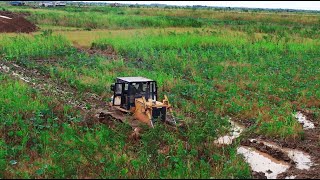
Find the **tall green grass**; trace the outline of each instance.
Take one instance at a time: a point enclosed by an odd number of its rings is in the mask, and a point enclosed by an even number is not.
[[[70,42],[63,37],[58,35],[59,36],[54,36],[45,32],[42,34],[36,35],[31,38],[25,35],[20,35],[13,37],[9,37],[3,36],[0,40],[0,54],[2,54],[3,58],[10,60],[34,59],[57,58],[62,57],[67,54],[71,53],[73,49]]]
[[[31,21],[37,24],[73,27],[77,27],[97,29],[101,29],[105,28],[109,29],[130,28],[153,27],[201,27],[203,24],[203,22],[195,18],[184,18],[165,16],[136,16],[113,14],[105,14],[93,12],[79,12],[75,13],[69,12],[58,12],[60,11],[52,12],[39,12],[35,11],[27,18]]]
[[[317,107],[320,97],[317,88],[318,78],[313,81],[313,77],[319,77],[318,67],[320,62],[316,60],[319,55],[318,47],[320,41],[308,41],[301,44],[271,35],[266,35],[259,39],[252,40],[248,35],[236,35],[231,37],[226,34],[215,34],[194,32],[194,33],[175,34],[147,35],[125,38],[118,37],[98,40],[92,46],[103,49],[108,46],[112,46],[120,54],[130,59],[132,63],[143,69],[156,72],[165,72],[175,77],[174,83],[169,90],[173,97],[173,101],[177,107],[183,109],[185,113],[192,112],[201,120],[200,108],[203,112],[214,112],[224,115],[228,115],[243,119],[253,119],[262,126],[259,132],[270,136],[291,137],[299,136],[301,130],[292,115],[297,107]],[[279,98],[276,102],[270,99],[275,96]],[[142,59],[138,66],[136,59]],[[303,104],[307,102],[314,101],[313,103]],[[166,83],[170,84],[171,78]],[[308,92],[307,95],[301,92]]]
[[[129,126],[121,123],[116,123],[116,129],[111,129],[103,124],[96,123],[92,126],[82,126],[76,123],[83,119],[69,107],[49,96],[45,97],[21,82],[12,80],[9,76],[0,75],[0,120],[0,130],[2,137],[0,151],[0,178],[7,178],[160,178],[193,178],[226,177],[245,178],[250,177],[249,167],[236,155],[234,147],[229,147],[222,151],[209,145],[203,146],[197,146],[191,138],[189,142],[182,141],[178,132],[171,131],[161,124],[151,131],[143,133],[140,141],[136,142],[128,138],[132,130]],[[213,134],[205,133],[209,129],[200,131],[205,134],[198,135],[196,140],[211,138]],[[165,147],[170,147],[167,151],[161,152]],[[234,166],[230,170],[230,164],[238,164]],[[213,165],[216,170],[211,170]]]
[[[236,145],[220,148],[213,144],[213,140],[226,132],[229,126],[226,116],[255,123],[254,129],[258,134],[282,138],[302,138],[303,130],[291,114],[300,108],[318,111],[320,99],[319,88],[319,39],[317,25],[302,29],[292,22],[293,27],[273,23],[269,28],[265,23],[252,22],[248,19],[232,20],[235,15],[212,21],[213,25],[220,25],[214,30],[191,31],[186,33],[164,32],[157,34],[144,34],[122,37],[117,36],[93,42],[92,47],[104,50],[110,45],[114,48],[119,58],[115,60],[99,55],[94,56],[76,52],[69,42],[61,36],[53,36],[48,32],[31,37],[21,35],[14,38],[2,38],[0,46],[1,57],[10,60],[24,60],[27,66],[31,59],[64,58],[54,64],[32,64],[34,68],[38,68],[42,73],[49,74],[51,78],[66,82],[77,89],[79,93],[90,92],[97,93],[107,101],[112,94],[109,87],[117,76],[144,76],[158,81],[160,97],[167,94],[179,118],[187,120],[187,130],[178,132],[171,131],[161,124],[157,125],[155,129],[145,131],[138,142],[128,138],[132,129],[127,125],[119,123],[114,130],[100,123],[90,126],[81,126],[77,123],[84,117],[69,107],[49,96],[45,97],[21,82],[12,80],[7,76],[0,74],[0,133],[2,137],[0,141],[0,178],[183,178],[250,178],[250,168],[236,154]],[[41,24],[97,28],[165,27],[170,26],[202,26],[211,21],[179,17],[162,16],[133,16],[129,13],[113,9],[96,8],[91,12],[75,12],[77,9],[65,9],[69,12],[50,10],[38,10],[30,16],[31,20]],[[314,38],[297,40],[290,36],[295,33]],[[225,25],[242,32],[232,32],[220,27]],[[259,36],[253,32],[265,33]],[[145,15],[151,12],[141,11]]]
[[[108,6],[103,6],[99,7],[95,6],[89,7],[77,7],[67,6],[59,9],[55,8],[51,8],[31,9],[28,7],[6,7],[9,9],[15,11],[19,11],[48,12],[46,13],[53,12],[76,13],[82,13],[84,12],[92,14],[110,15],[127,16],[159,16],[166,17],[164,16],[179,17],[187,17],[208,19],[219,20],[223,20],[231,22],[259,22],[279,24],[286,25],[304,25],[304,26],[317,24],[319,21],[319,17],[320,17],[318,13],[303,13],[285,12],[281,13],[251,12],[243,12],[235,10],[233,11],[225,11],[210,9],[211,10],[203,9],[182,9],[184,8],[176,9],[152,8],[134,8],[118,7],[116,8]]]
[[[227,27],[235,30],[247,32],[282,34],[285,32],[291,36],[299,36],[311,38],[319,37],[319,24],[320,16],[317,14],[277,13],[266,13],[260,12],[250,13],[236,12],[238,11],[230,12],[211,10],[169,9],[153,8],[132,8],[94,7],[83,8],[75,7],[68,7],[56,9],[31,9],[27,7],[6,7],[10,10],[20,12],[29,12],[30,14],[27,19],[41,26],[50,26],[65,27],[82,28],[86,30],[97,29],[128,29],[133,28],[156,27],[160,28],[171,27],[218,27],[223,28]]]

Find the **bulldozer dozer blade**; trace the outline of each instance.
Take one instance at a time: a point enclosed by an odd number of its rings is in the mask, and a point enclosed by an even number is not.
[[[131,126],[133,129],[141,126],[142,124],[142,123],[135,119],[130,115],[126,113],[124,113],[115,108],[112,108],[103,110],[101,109],[97,110],[96,115],[99,119],[107,119],[107,117],[111,117],[122,122],[127,124]]]

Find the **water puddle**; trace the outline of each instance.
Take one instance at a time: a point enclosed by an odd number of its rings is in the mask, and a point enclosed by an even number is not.
[[[13,19],[12,18],[5,16],[0,15],[1,18],[9,19]]]
[[[288,176],[284,178],[286,179],[295,179],[296,176],[292,175],[293,176]]]
[[[0,69],[0,70],[4,69],[2,70],[7,73],[11,70],[10,69],[8,66],[4,65],[1,64]]]
[[[30,83],[31,79],[32,78],[26,77],[23,76],[23,75],[15,73],[14,71],[12,74],[12,75],[17,77],[22,80],[28,83]]]
[[[14,63],[12,65],[18,68],[20,68],[20,66]]]
[[[301,113],[302,112],[298,112],[293,116],[298,119],[299,123],[303,124],[303,128],[306,129],[311,129],[315,128],[314,123],[310,122],[312,121],[307,120],[306,116]]]
[[[260,172],[264,173],[267,179],[276,179],[278,175],[288,170],[292,165],[282,160],[279,160],[266,153],[260,151],[252,147],[241,146],[237,148],[237,153],[243,155],[253,171]],[[269,147],[280,151],[284,153],[294,162],[297,169],[304,170],[308,170],[313,164],[310,155],[302,151],[297,150],[288,148],[282,148],[273,143],[269,143],[267,142],[261,141],[264,145]],[[237,139],[245,128],[234,122],[229,119],[231,125],[231,129],[228,135],[220,137],[214,141],[215,144],[230,145],[236,137]],[[308,121],[306,117],[300,112],[296,112],[295,116],[302,125],[304,129],[309,129],[314,128],[314,124],[310,121]],[[287,176],[286,179],[295,179],[296,176],[292,175],[293,176]],[[258,141],[254,139],[250,139],[251,142]]]
[[[259,151],[253,148],[242,146],[240,146],[237,150],[237,154],[242,154],[251,167],[253,171],[259,172],[263,172],[266,176],[269,179],[273,179],[277,178],[277,175],[284,172],[291,167],[290,166],[289,164],[283,161],[280,161],[265,153]]]
[[[229,133],[229,135],[227,135],[220,137],[213,142],[216,144],[221,144],[228,145],[232,144],[233,140],[236,138],[238,138],[243,131],[244,129],[244,127],[238,124],[233,121],[232,122],[229,118],[229,121],[231,125],[231,129]]]
[[[302,151],[288,148],[282,148],[272,143],[263,141],[259,141],[257,142],[262,142],[263,144],[272,148],[277,149],[287,154],[290,159],[291,159],[295,162],[296,166],[296,168],[302,170],[306,170],[310,169],[310,168],[313,164],[311,160],[311,159],[310,155]],[[252,139],[250,141],[252,142],[256,139]]]
[[[0,67],[0,71],[2,71],[6,73],[9,73],[11,70],[11,74],[16,77],[17,77],[22,80],[28,83],[29,83],[33,80],[32,79],[28,77],[24,77],[23,74],[19,74],[14,71],[10,69],[11,68],[5,65],[1,64]],[[15,67],[19,66],[14,64]],[[34,83],[33,83],[34,85],[36,84]]]

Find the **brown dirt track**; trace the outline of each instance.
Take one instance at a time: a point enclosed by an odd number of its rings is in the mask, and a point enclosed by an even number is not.
[[[246,145],[244,146],[252,147],[262,152],[264,152],[279,160],[281,160],[292,164],[292,161],[288,157],[288,156],[272,148],[266,146],[260,143],[255,142],[251,142],[247,139],[258,139],[266,141],[272,142],[279,146],[279,147],[295,149],[303,151],[309,154],[314,164],[309,170],[302,170],[298,169],[293,166],[290,167],[287,171],[282,173],[278,175],[277,179],[285,179],[286,177],[293,176],[297,179],[319,179],[320,177],[320,136],[319,119],[316,119],[313,113],[306,110],[301,110],[308,118],[310,120],[314,123],[316,127],[314,129],[310,129],[304,130],[304,138],[301,140],[295,140],[291,139],[287,140],[280,140],[276,138],[271,138],[256,134],[252,133],[247,137],[241,141],[241,145]],[[252,172],[253,178],[256,179],[266,179],[264,173],[258,172]],[[247,121],[239,121],[245,125],[249,125]]]

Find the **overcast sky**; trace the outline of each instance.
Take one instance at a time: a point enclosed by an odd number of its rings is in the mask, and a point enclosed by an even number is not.
[[[191,5],[189,6],[196,5],[219,6],[224,7],[239,7],[260,8],[274,8],[291,9],[295,9],[316,10],[320,10],[320,1],[94,1],[97,2],[118,3],[133,4],[149,4],[156,3],[160,4],[177,5]]]

